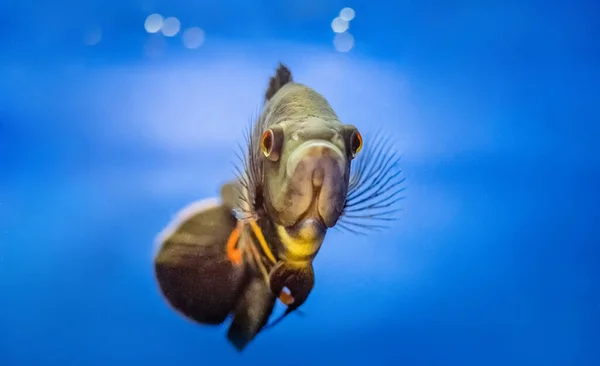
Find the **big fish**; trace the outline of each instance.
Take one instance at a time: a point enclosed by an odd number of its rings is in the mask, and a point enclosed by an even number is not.
[[[170,306],[185,317],[201,324],[221,324],[232,317],[226,337],[237,350],[242,351],[267,325],[277,299],[287,306],[284,316],[298,309],[307,299],[315,283],[313,260],[320,250],[328,230],[335,227],[357,234],[366,234],[368,230],[385,228],[399,210],[395,205],[402,197],[403,185],[398,155],[393,148],[392,139],[379,133],[365,143],[366,147],[363,151],[363,138],[356,126],[342,123],[326,99],[312,88],[293,81],[291,71],[281,63],[269,83],[261,113],[248,129],[237,178],[222,186],[220,197],[195,203],[181,210],[159,237],[154,264],[155,274],[161,293]]]

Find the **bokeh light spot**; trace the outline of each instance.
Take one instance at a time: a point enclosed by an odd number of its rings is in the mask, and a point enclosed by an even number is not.
[[[340,33],[336,34],[333,41],[335,49],[340,52],[347,52],[351,50],[353,48],[354,44],[354,38],[350,33],[346,32],[342,33]]]
[[[149,33],[156,33],[160,31],[163,26],[163,19],[162,15],[156,13],[149,15],[146,19],[144,25],[145,30]]]
[[[340,12],[339,17],[343,20],[347,22],[348,22],[354,19],[355,15],[355,11],[352,8],[348,7],[344,7]]]
[[[331,22],[331,27],[335,33],[342,33],[349,29],[349,23],[345,20],[339,17],[337,17]]]
[[[169,17],[165,19],[161,30],[164,36],[171,37],[175,36],[180,30],[181,24],[179,20],[175,17]]]
[[[205,32],[201,28],[197,27],[190,27],[183,32],[182,39],[184,46],[189,49],[195,49],[200,47],[204,42],[205,36]]]

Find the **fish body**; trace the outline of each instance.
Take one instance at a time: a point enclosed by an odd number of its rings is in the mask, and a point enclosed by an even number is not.
[[[173,308],[189,319],[202,324],[222,324],[228,317],[232,318],[227,337],[237,350],[243,350],[267,324],[278,298],[287,306],[286,315],[299,308],[307,299],[315,283],[313,263],[329,229],[337,225],[349,229],[375,227],[363,224],[361,220],[391,219],[385,210],[399,198],[389,194],[400,190],[394,170],[394,155],[385,150],[370,149],[371,154],[377,153],[376,161],[360,162],[351,178],[351,163],[362,148],[362,137],[355,126],[342,123],[325,98],[310,87],[292,81],[291,71],[281,64],[269,84],[262,113],[247,132],[247,145],[237,179],[223,185],[220,198],[193,204],[182,210],[159,237],[159,249],[154,261],[155,273],[161,293]],[[378,170],[368,172],[380,160]]]

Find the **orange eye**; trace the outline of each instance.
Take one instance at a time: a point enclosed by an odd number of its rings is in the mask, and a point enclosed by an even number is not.
[[[283,132],[280,126],[275,126],[268,129],[263,133],[261,140],[261,149],[265,157],[272,161],[277,161],[279,158],[283,136]]]
[[[350,150],[352,157],[354,157],[361,151],[363,144],[363,140],[361,135],[358,131],[354,130],[352,134],[350,140]]]
[[[269,129],[268,128],[263,134],[261,141],[261,146],[263,153],[268,158],[272,150],[273,142],[273,132]]]

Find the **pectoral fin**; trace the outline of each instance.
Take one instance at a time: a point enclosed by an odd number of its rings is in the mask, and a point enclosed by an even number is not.
[[[296,265],[284,262],[278,262],[271,270],[269,275],[270,279],[270,288],[273,293],[281,293],[285,286],[289,289],[293,302],[288,305],[288,310],[292,311],[298,308],[306,301],[314,286],[315,280],[312,264],[304,265]]]
[[[265,281],[259,277],[254,277],[248,284],[238,304],[237,303],[235,314],[227,336],[231,343],[235,346],[238,351],[242,351],[256,336],[263,328],[266,324],[273,310],[276,299]]]
[[[242,184],[238,181],[230,181],[222,186],[221,191],[221,197],[223,204],[232,210],[238,208],[241,202],[241,198],[243,195],[243,188]]]
[[[206,324],[221,324],[235,307],[243,285],[245,274],[245,265],[234,264],[228,259],[227,246],[228,239],[236,228],[237,221],[229,208],[215,200],[211,202],[204,201],[193,204],[182,210],[165,231],[159,241],[159,250],[155,258],[155,273],[161,292],[170,305],[189,319]]]

